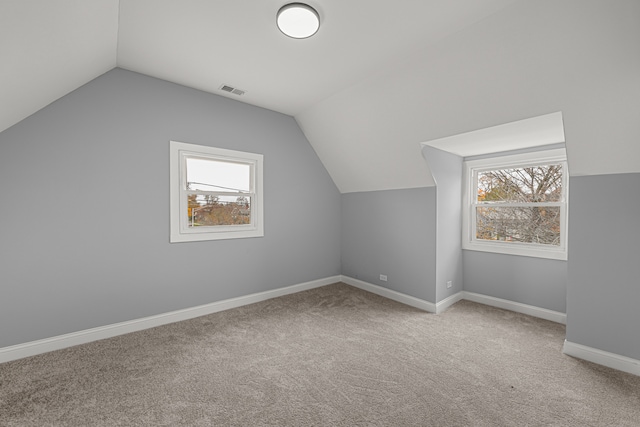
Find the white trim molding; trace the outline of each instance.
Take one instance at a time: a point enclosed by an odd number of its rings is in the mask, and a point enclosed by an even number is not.
[[[125,334],[223,311],[275,298],[340,282],[428,312],[439,314],[462,299],[525,314],[559,323],[566,324],[566,314],[525,304],[465,291],[458,292],[437,303],[434,303],[347,276],[338,275],[290,286],[211,303],[194,307],[71,333],[7,347],[0,349],[0,363],[6,362]],[[564,354],[625,372],[640,376],[640,360],[635,359],[566,341],[562,350]]]
[[[480,294],[464,291],[462,291],[462,299],[512,311],[540,318],[562,324],[566,324],[566,314],[559,312],[534,306]]]
[[[80,331],[12,346],[0,348],[0,363],[40,354],[146,329],[198,317],[255,303],[274,298],[340,282],[431,313],[440,314],[457,302],[463,299],[525,314],[564,324],[566,324],[566,314],[489,296],[463,291],[454,294],[437,303],[431,302],[347,276],[338,275],[273,290],[257,293],[157,315]],[[584,360],[592,360],[585,356]]]
[[[451,306],[464,298],[464,292],[458,292],[450,296],[437,303],[436,304],[436,314],[440,314],[447,310]]]
[[[635,359],[608,352],[598,349],[578,344],[565,340],[562,352],[569,356],[584,360],[618,370],[639,376],[640,376],[640,360]]]
[[[398,302],[432,313],[437,313],[437,304],[408,295],[383,287],[376,285],[357,279],[342,275],[342,282],[354,287],[373,293]]]
[[[6,362],[95,341],[180,321],[186,320],[251,304],[282,296],[336,283],[341,281],[341,276],[338,275],[272,290],[229,299],[184,309],[138,319],[94,328],[7,347],[0,348],[0,363]]]
[[[560,312],[525,304],[466,291],[462,291],[452,295],[437,303],[434,303],[401,293],[396,291],[347,276],[342,276],[342,282],[358,288],[432,313],[440,314],[457,302],[464,299],[486,305],[504,309],[528,315],[562,324],[566,324],[566,314]]]

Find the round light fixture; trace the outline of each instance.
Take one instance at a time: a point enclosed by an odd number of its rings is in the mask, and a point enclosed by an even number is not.
[[[281,7],[277,14],[277,25],[281,32],[290,37],[298,39],[308,38],[313,35],[318,31],[320,24],[320,19],[316,10],[307,4],[301,3],[291,3]]]

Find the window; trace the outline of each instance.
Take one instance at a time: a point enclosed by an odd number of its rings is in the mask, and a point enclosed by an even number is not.
[[[465,207],[463,219],[463,249],[567,260],[567,210],[568,184],[566,155],[564,149],[556,149],[522,154],[465,161]]]
[[[170,141],[170,242],[179,242],[226,239],[257,237],[263,236],[262,155]]]

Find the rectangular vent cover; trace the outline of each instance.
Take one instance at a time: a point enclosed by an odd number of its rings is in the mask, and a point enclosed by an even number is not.
[[[232,87],[228,85],[222,85],[220,88],[220,90],[224,91],[240,96],[246,93],[245,92],[245,91]]]

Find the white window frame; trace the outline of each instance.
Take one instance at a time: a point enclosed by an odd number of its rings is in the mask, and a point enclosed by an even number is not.
[[[568,167],[565,149],[556,149],[511,155],[471,160],[464,161],[463,200],[463,228],[462,249],[505,254],[563,260],[567,260],[568,214],[568,198],[569,190]],[[539,204],[542,206],[558,206],[560,210],[560,246],[555,246],[531,243],[490,241],[476,238],[476,207],[480,205],[477,201],[477,175],[481,171],[527,167],[562,163],[562,198],[559,202]]]
[[[183,242],[264,237],[263,202],[263,155],[213,147],[170,141],[170,242]],[[186,189],[186,162],[187,158],[209,159],[219,161],[246,164],[250,166],[251,173],[250,184],[251,188],[249,196],[251,197],[250,212],[251,223],[244,225],[213,226],[189,228],[188,223],[188,195],[194,192]],[[229,193],[215,192],[205,192],[212,195],[229,195]]]

